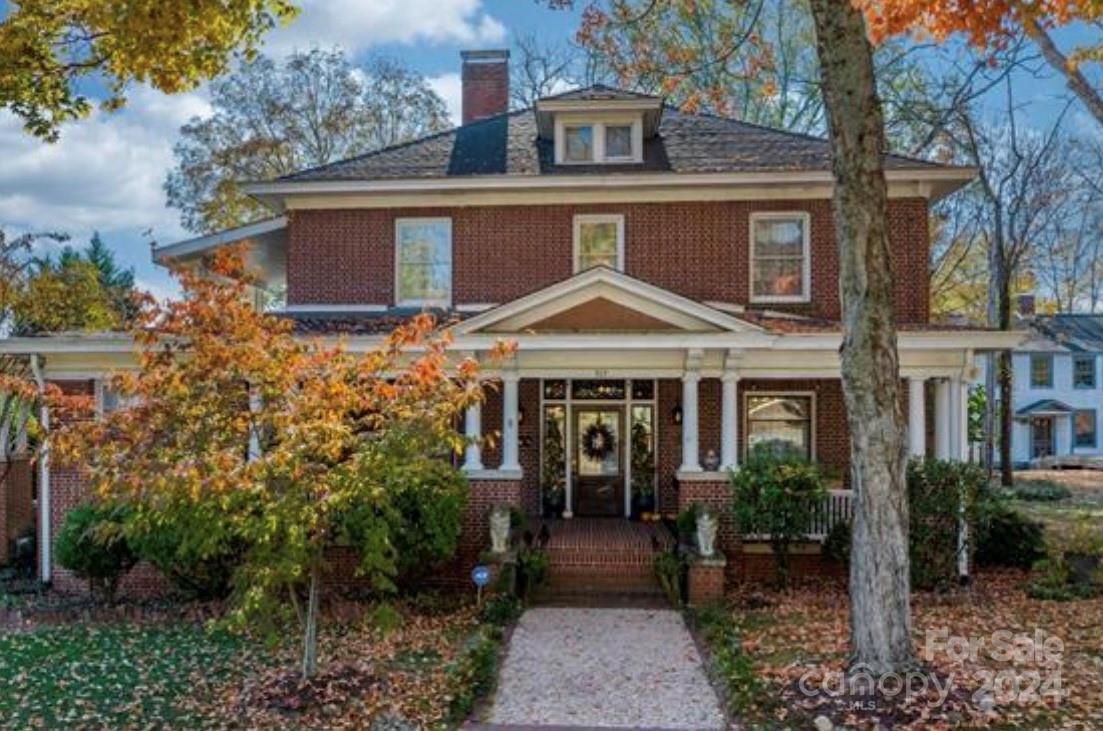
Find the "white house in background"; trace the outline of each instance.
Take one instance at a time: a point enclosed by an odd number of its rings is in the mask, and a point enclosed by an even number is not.
[[[1040,464],[1072,464],[1093,456],[1103,460],[1103,441],[1100,437],[1100,420],[1103,404],[1103,315],[1063,314],[1059,315],[1026,315],[1022,323],[1030,328],[1032,335],[1013,355],[1014,389],[1013,459],[1017,465]]]

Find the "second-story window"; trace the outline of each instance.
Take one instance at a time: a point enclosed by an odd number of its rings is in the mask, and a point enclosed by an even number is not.
[[[809,215],[803,212],[789,213],[770,213],[752,213],[750,220],[750,268],[751,272],[750,295],[751,302],[810,302],[810,236]]]
[[[1075,355],[1073,358],[1073,382],[1074,388],[1083,389],[1094,389],[1096,385],[1095,355]]]
[[[452,262],[451,219],[447,218],[396,219],[396,269],[395,302],[397,306],[425,306],[446,307],[451,304]]]
[[[575,273],[599,266],[603,266],[623,271],[624,247],[624,217],[620,215],[577,215],[574,219],[574,269]]]
[[[1030,360],[1030,383],[1032,388],[1052,388],[1053,384],[1053,356],[1050,354],[1032,354]]]

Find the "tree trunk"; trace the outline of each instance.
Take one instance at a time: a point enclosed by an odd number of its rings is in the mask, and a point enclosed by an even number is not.
[[[873,71],[872,52],[862,14],[847,0],[811,0],[832,149],[835,184],[833,210],[840,262],[840,290],[843,314],[842,377],[851,445],[851,476],[855,507],[850,573],[852,668],[881,674],[915,667],[911,631],[905,424],[898,396],[900,384],[894,312],[894,294],[890,247],[887,232],[887,187],[883,170],[884,124]]]
[[[1013,414],[1012,392],[1013,378],[1011,355],[1009,351],[1000,351],[997,355],[997,376],[999,391],[999,409],[1001,484],[1006,487],[1011,487],[1013,482],[1012,446],[1011,437]],[[991,276],[992,285],[995,290],[992,294],[990,305],[994,306],[995,326],[1002,331],[1011,331],[1011,293],[1010,272],[1007,265],[1001,233],[997,233],[997,242],[1001,245],[993,247],[997,254],[992,259],[993,270]],[[1002,221],[997,217],[998,225],[1002,225]]]
[[[315,674],[317,666],[317,631],[319,596],[321,577],[321,562],[315,562],[311,568],[309,590],[304,630],[302,668],[303,679],[308,680]]]

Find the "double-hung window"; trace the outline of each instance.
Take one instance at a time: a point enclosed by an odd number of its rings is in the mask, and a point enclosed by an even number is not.
[[[597,118],[575,117],[556,120],[555,160],[559,164],[575,164],[638,163],[643,162],[642,147],[642,117]]]
[[[752,213],[750,220],[750,301],[755,302],[810,302],[811,265],[810,260],[810,218],[806,212],[782,213]]]
[[[813,399],[812,395],[794,394],[747,394],[745,401],[745,423],[748,451],[767,450],[776,454],[793,453],[808,459],[813,457],[812,441]]]
[[[1030,384],[1032,388],[1053,388],[1053,354],[1035,353],[1030,356]]]
[[[1073,355],[1073,387],[1079,389],[1094,389],[1096,386],[1096,367],[1095,363],[1096,357],[1092,354],[1085,355]]]
[[[395,302],[397,306],[419,306],[446,307],[451,304],[452,276],[452,227],[450,218],[411,218],[396,220],[396,247]]]
[[[1097,436],[1096,411],[1092,409],[1078,410],[1074,412],[1074,447],[1085,448],[1093,448],[1097,446]]]
[[[598,266],[604,266],[618,270],[623,270],[624,262],[624,219],[622,215],[587,214],[574,216],[574,269],[576,273]]]

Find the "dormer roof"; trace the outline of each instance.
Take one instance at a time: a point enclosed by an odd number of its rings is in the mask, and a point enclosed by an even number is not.
[[[557,113],[599,113],[622,112],[641,114],[643,121],[643,134],[645,138],[654,136],[658,130],[663,111],[663,101],[661,97],[596,84],[591,86],[541,98],[535,102],[535,112],[539,137],[545,140],[552,139],[554,128],[554,118]]]

